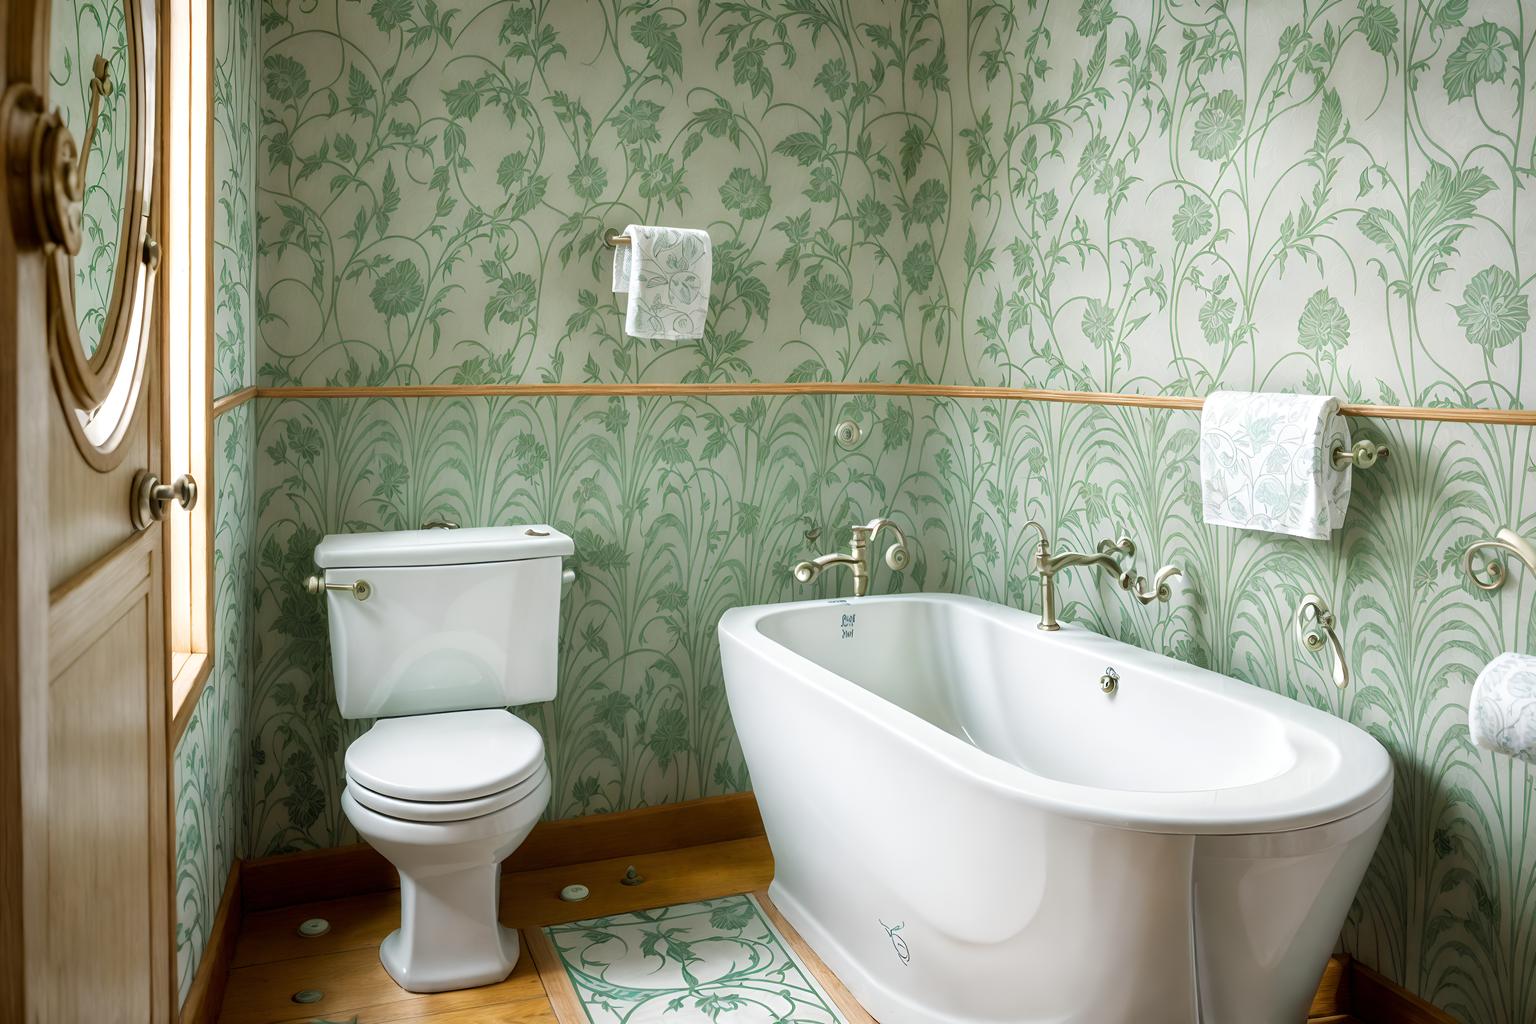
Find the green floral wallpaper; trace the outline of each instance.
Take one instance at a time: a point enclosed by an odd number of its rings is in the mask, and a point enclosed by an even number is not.
[[[83,145],[91,101],[95,57],[106,57],[112,92],[103,99],[88,163],[82,213],[82,246],[75,262],[75,312],[84,352],[92,355],[100,345],[117,266],[126,188],[127,156],[132,128],[127,72],[129,54],[126,14],[122,0],[61,0],[51,6],[49,71],[52,103],[59,108],[78,145]]]
[[[250,702],[252,852],[258,855],[357,841],[339,806],[345,746],[370,724],[340,719],[330,678],[324,605],[303,589],[315,545],[326,532],[409,528],[438,517],[473,526],[547,520],[575,538],[577,581],[562,603],[559,697],[522,710],[544,735],[555,786],[549,814],[557,818],[684,800],[748,787],[721,685],[716,623],[729,606],[834,594],[835,580],[801,588],[784,567],[849,540],[847,525],[883,508],[910,525],[908,493],[924,479],[912,437],[915,403],[817,397],[786,399],[354,399],[261,401],[258,413],[253,675]],[[906,575],[879,573],[876,587],[918,589],[944,584],[922,548]],[[856,416],[870,433],[859,453],[846,455],[832,443],[832,427],[844,416]]]
[[[246,750],[247,682],[250,674],[249,637],[250,553],[252,498],[251,408],[245,405],[215,420],[217,459],[214,503],[214,669],[176,749],[173,761],[177,843],[175,872],[179,995],[183,1000],[199,965],[234,857],[246,854]]]
[[[213,452],[214,600],[213,640],[215,668],[175,752],[176,894],[179,998],[184,1000],[200,963],[233,859],[247,854],[247,697],[252,667],[250,662],[251,548],[254,537],[254,407],[248,404],[216,418]],[[216,189],[213,223],[214,337],[214,395],[222,397],[251,384],[254,335],[256,81],[258,28],[254,2],[232,0],[214,7],[214,134],[212,142]]]
[[[961,95],[924,130],[924,141],[955,168],[950,234],[949,294],[964,327],[964,364],[977,379],[1073,388],[1202,394],[1219,386],[1264,390],[1303,387],[1386,404],[1508,406],[1536,399],[1536,382],[1524,371],[1533,249],[1533,213],[1523,185],[1532,168],[1536,113],[1526,107],[1533,80],[1526,56],[1536,37],[1528,5],[1514,0],[1473,0],[1181,3],[1086,0],[1071,4],[941,3],[952,51],[965,47],[967,75]]]
[[[1377,403],[1524,407],[1536,394],[1527,368],[1532,223],[1523,188],[1536,151],[1527,56],[1536,32],[1515,0],[1257,2],[699,0],[675,5],[609,0],[444,4],[437,0],[264,1],[259,49],[254,376],[261,385],[782,380],[934,381],[1201,394],[1214,387],[1322,390]],[[1330,709],[1374,731],[1394,754],[1399,785],[1394,819],[1345,932],[1345,948],[1472,1024],[1525,1024],[1536,1017],[1536,852],[1532,769],[1469,747],[1464,712],[1473,673],[1498,650],[1536,650],[1531,579],[1490,601],[1462,584],[1454,560],[1472,536],[1505,524],[1536,533],[1536,458],[1529,429],[1383,421],[1355,425],[1394,447],[1393,461],[1359,478],[1348,530],[1325,544],[1205,528],[1194,489],[1196,417],[1181,413],[975,401],[841,399],[264,399],[256,404],[246,829],[254,855],[352,841],[338,804],[342,750],[363,725],[338,719],[327,673],[323,607],[298,586],[325,531],[407,527],[442,515],[470,525],[547,518],[576,537],[579,583],[563,604],[560,698],[524,711],[546,736],[555,777],[554,817],[622,809],[748,787],[719,680],[714,623],[729,605],[829,593],[792,584],[788,564],[844,543],[847,523],[886,510],[911,531],[922,553],[905,578],[877,574],[877,588],[957,590],[1035,608],[1022,521],[1037,516],[1067,545],[1131,531],[1149,560],[1184,565],[1174,605],[1142,609],[1084,577],[1065,580],[1063,616]],[[716,243],[714,299],[704,340],[657,343],[627,339],[598,235],[632,220],[708,227]],[[1341,696],[1289,630],[1293,604],[1315,588],[1338,610],[1357,682]],[[871,432],[852,454],[831,445],[831,426],[850,414]]]

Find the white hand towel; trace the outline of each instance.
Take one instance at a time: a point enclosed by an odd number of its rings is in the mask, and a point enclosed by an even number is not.
[[[1332,531],[1342,528],[1350,497],[1351,470],[1332,467],[1332,451],[1337,445],[1350,449],[1350,435],[1336,399],[1328,396],[1217,392],[1205,399],[1201,427],[1201,475],[1204,521],[1213,525],[1266,531],[1312,539],[1327,539]]]
[[[712,273],[712,241],[706,231],[630,224],[623,230],[631,244],[614,248],[613,288],[616,293],[628,293],[625,331],[632,337],[671,340],[702,338],[707,317]]]
[[[1472,692],[1469,709],[1469,725],[1472,740],[1477,746],[1536,764],[1536,656],[1506,653],[1491,661],[1478,676]]]

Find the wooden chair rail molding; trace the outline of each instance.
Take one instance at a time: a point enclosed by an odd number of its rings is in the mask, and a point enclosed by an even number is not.
[[[247,387],[216,400],[212,408],[215,417],[255,398],[294,399],[356,398],[549,397],[590,396],[621,397],[687,397],[833,395],[866,395],[1024,401],[1197,411],[1203,407],[1203,399],[1197,397],[938,384],[885,384],[865,382],[805,382],[801,383],[626,383],[604,384],[549,383],[464,385],[300,386]],[[1517,410],[1344,404],[1341,410],[1345,415],[1381,419],[1412,420],[1520,426],[1536,426],[1536,410]]]
[[[730,848],[734,858],[750,857],[753,864],[736,866],[764,883],[773,872],[755,797],[746,793],[617,813],[540,823],[520,848],[504,863],[504,872],[538,880],[541,872],[608,860],[613,871],[626,859],[709,846],[708,857]],[[180,1017],[180,1024],[216,1024],[243,916],[295,905],[388,891],[399,884],[390,864],[365,844],[268,857],[234,864],[203,957]],[[1327,965],[1308,1017],[1309,1024],[1455,1024],[1459,1022],[1347,956],[1334,956]],[[624,889],[627,898],[644,902],[648,894]],[[552,895],[537,897],[551,908],[559,906]],[[557,884],[547,878],[533,883],[537,889]],[[547,919],[562,911],[546,910]]]

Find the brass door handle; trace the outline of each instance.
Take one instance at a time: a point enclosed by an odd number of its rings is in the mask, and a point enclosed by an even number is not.
[[[147,470],[142,470],[134,477],[131,499],[131,516],[136,528],[141,530],[162,519],[173,501],[186,511],[196,507],[198,496],[198,486],[195,478],[188,474],[184,474],[168,484],[163,484],[156,475]]]

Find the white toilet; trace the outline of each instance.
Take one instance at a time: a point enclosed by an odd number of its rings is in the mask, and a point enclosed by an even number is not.
[[[314,555],[328,599],[330,639],[337,698],[343,718],[379,720],[346,751],[343,810],[360,835],[398,868],[403,921],[381,944],[380,959],[393,980],[411,992],[436,992],[496,983],[509,975],[519,956],[517,934],[497,922],[500,863],[525,839],[547,806],[551,785],[540,734],[505,708],[554,699],[557,684],[556,651],[563,557],[574,553],[573,541],[547,525],[407,531],[326,536]]]

